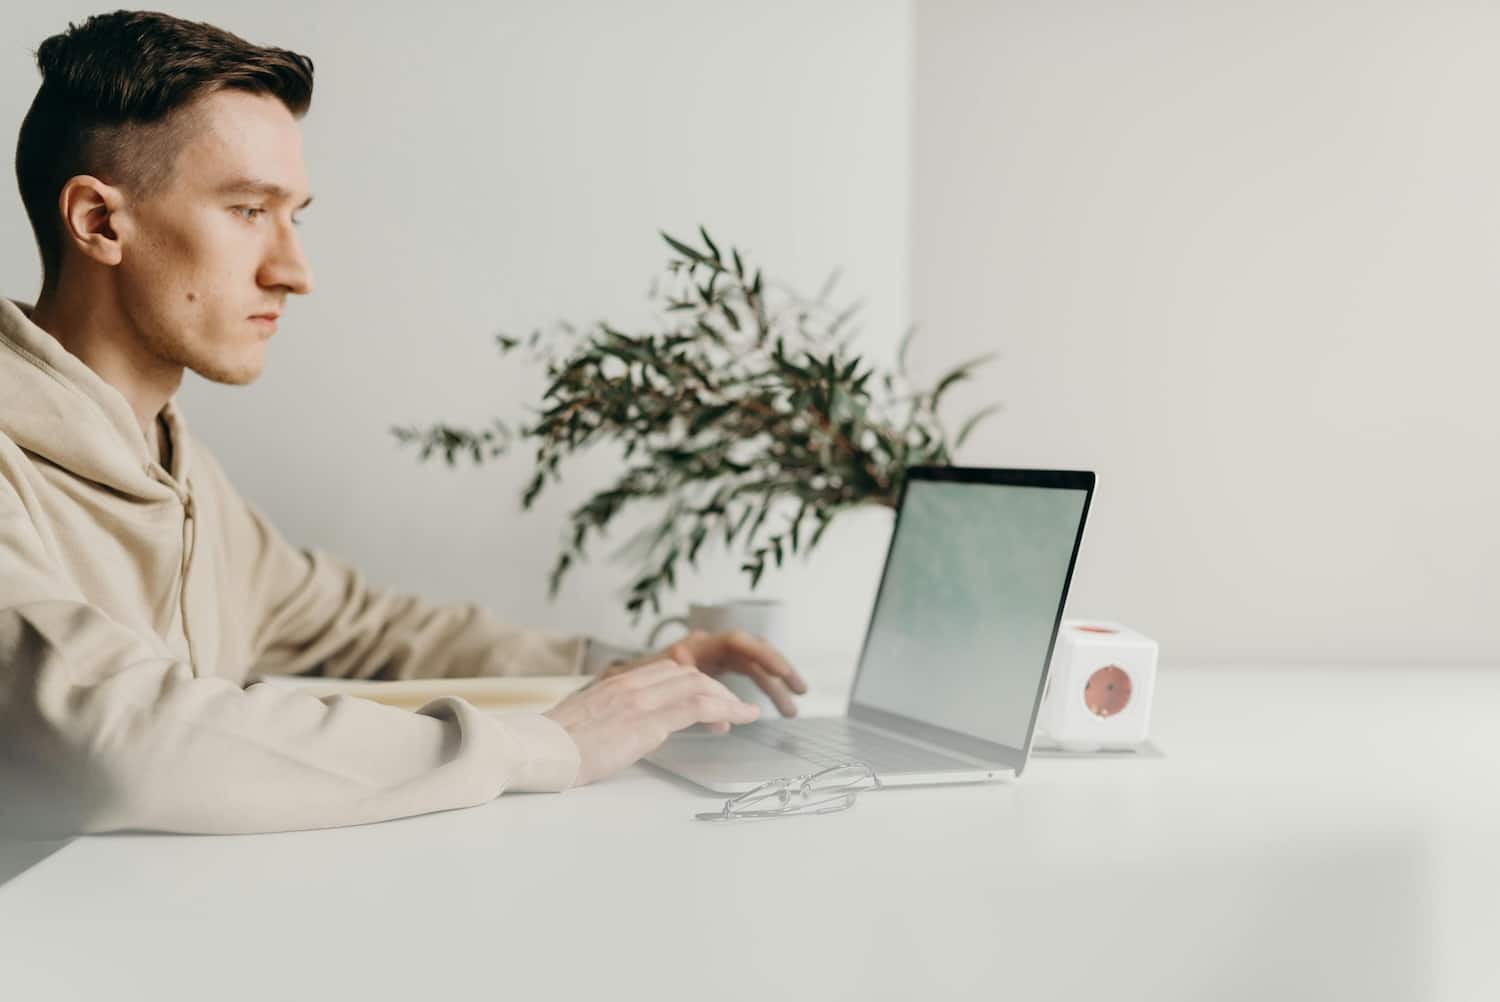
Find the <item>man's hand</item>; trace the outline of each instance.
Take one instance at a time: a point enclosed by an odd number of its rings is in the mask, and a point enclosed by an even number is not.
[[[544,714],[566,729],[579,748],[581,763],[575,786],[593,782],[627,767],[662,744],[671,733],[700,722],[719,733],[727,732],[731,724],[751,722],[759,716],[759,708],[740,700],[721,683],[689,665],[661,659],[601,681],[574,693]]]
[[[717,676],[725,672],[736,672],[750,676],[784,716],[796,716],[797,710],[792,694],[805,694],[808,688],[801,676],[770,644],[743,631],[712,633],[693,631],[679,641],[660,651],[635,660],[614,665],[601,674],[601,678],[609,678],[666,659],[693,666],[710,676]]]

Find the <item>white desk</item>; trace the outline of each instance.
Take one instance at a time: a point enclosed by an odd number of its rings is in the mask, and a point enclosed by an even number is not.
[[[705,825],[689,817],[713,801],[643,765],[599,786],[557,795],[508,796],[478,808],[352,829],[241,837],[110,836],[81,839],[0,888],[0,998],[33,1002],[56,999],[373,1000],[429,998],[856,999],[1447,1000],[1500,998],[1495,944],[1500,928],[1500,670],[1298,670],[1278,668],[1255,672],[1210,669],[1163,673],[1154,732],[1167,758],[1130,761],[1036,759],[1016,785],[895,790],[866,795],[846,814],[736,826]]]

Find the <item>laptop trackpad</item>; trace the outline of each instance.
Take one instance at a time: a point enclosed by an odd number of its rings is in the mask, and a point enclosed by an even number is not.
[[[701,732],[681,732],[672,737],[646,759],[652,763],[690,777],[705,772],[712,772],[717,779],[739,778],[757,782],[785,776],[798,776],[817,770],[817,766],[807,760],[731,735],[717,735]]]

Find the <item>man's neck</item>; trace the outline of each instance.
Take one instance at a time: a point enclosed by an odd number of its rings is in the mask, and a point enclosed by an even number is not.
[[[182,367],[163,363],[145,350],[117,310],[99,307],[102,297],[45,289],[38,297],[31,318],[35,325],[53,336],[61,345],[122,394],[135,416],[146,442],[158,444],[164,467],[170,457],[170,445],[165,434],[158,429],[157,416],[182,383]]]

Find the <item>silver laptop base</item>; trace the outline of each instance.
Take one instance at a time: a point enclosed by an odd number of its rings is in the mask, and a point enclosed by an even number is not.
[[[1014,778],[1013,769],[931,746],[845,717],[811,717],[788,719],[769,719],[737,727],[729,735],[715,735],[697,727],[678,733],[646,760],[709,790],[722,793],[741,793],[774,778],[802,775],[851,761],[865,761],[875,772],[884,786],[926,785],[993,781]]]

